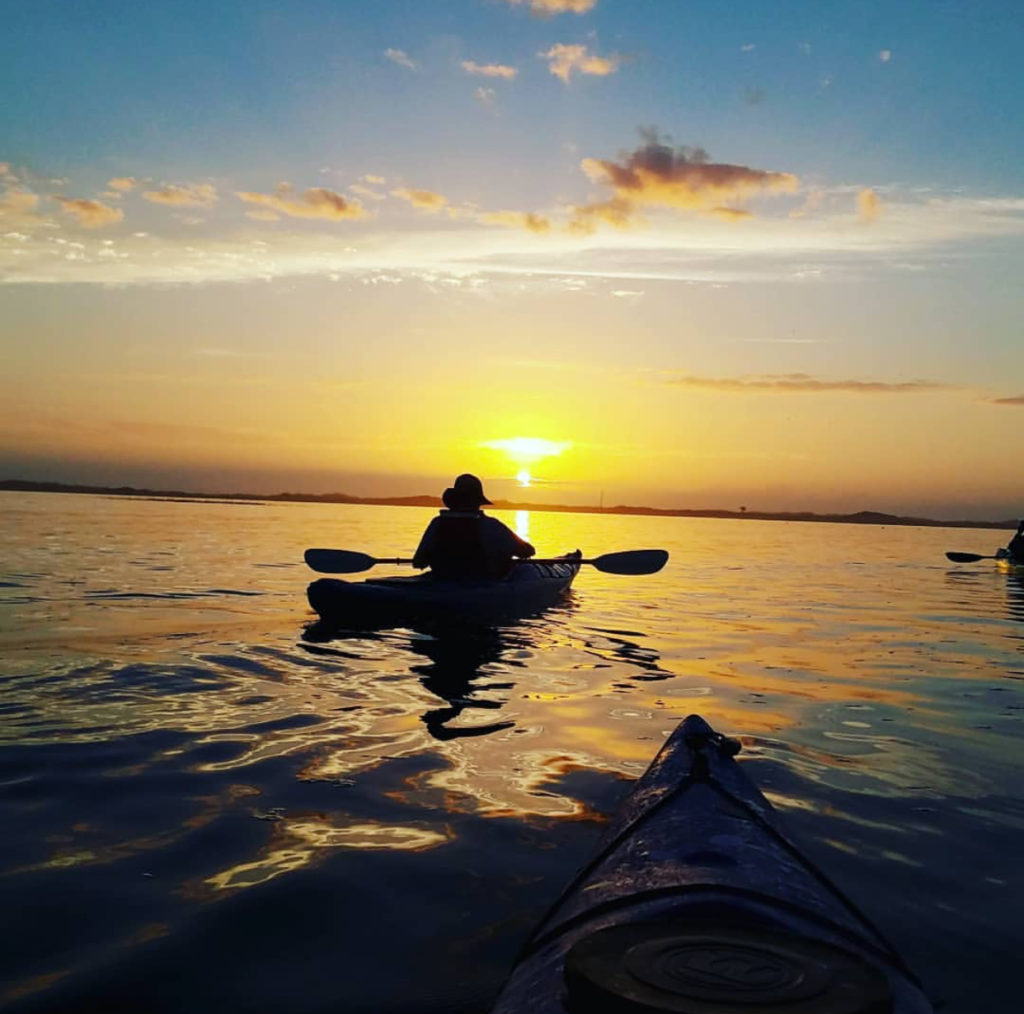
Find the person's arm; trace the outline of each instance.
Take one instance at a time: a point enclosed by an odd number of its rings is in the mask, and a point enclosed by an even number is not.
[[[489,521],[495,536],[495,542],[499,543],[502,551],[511,556],[525,559],[534,556],[536,551],[532,544],[522,539],[502,522],[496,518],[488,517]]]
[[[412,563],[413,567],[423,569],[430,566],[433,550],[436,543],[436,532],[438,520],[435,516],[424,532],[414,555]]]

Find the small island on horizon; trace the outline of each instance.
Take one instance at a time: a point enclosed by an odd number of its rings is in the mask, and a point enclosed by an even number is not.
[[[495,500],[494,509],[595,514],[607,514],[802,522],[983,529],[1016,529],[1016,519],[993,520],[946,520],[896,515],[867,510],[850,513],[783,512],[751,510],[664,508],[628,505],[601,506],[544,504],[503,500]],[[441,507],[441,498],[433,495],[419,495],[399,497],[362,497],[341,493],[315,494],[282,492],[277,494],[209,493],[120,486],[114,487],[14,479],[0,480],[0,492],[37,492],[96,495],[211,502],[276,503],[284,502],[379,506]]]

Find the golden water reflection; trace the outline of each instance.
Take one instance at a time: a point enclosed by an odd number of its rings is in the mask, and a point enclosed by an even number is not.
[[[392,826],[374,822],[334,825],[325,817],[308,817],[304,819],[283,819],[275,827],[272,841],[258,859],[238,864],[205,879],[204,883],[216,891],[252,887],[310,865],[321,851],[337,849],[380,849],[404,851],[415,851],[437,847],[448,839],[448,835],[426,828],[407,826]]]
[[[406,793],[481,814],[577,818],[586,806],[562,785],[573,770],[634,778],[680,718],[694,710],[786,766],[814,793],[858,771],[866,793],[984,791],[985,775],[967,779],[943,754],[952,743],[1004,761],[1003,747],[968,730],[1010,715],[991,689],[1020,669],[1020,585],[1014,578],[977,570],[952,576],[942,559],[942,532],[845,528],[520,512],[507,518],[547,556],[581,544],[589,556],[629,546],[664,545],[672,555],[665,571],[642,579],[581,572],[570,606],[521,623],[484,632],[355,631],[320,643],[304,639],[302,548],[312,543],[357,545],[381,555],[412,546],[432,511],[275,505],[243,512],[229,505],[102,503],[118,520],[100,546],[74,534],[96,530],[92,498],[51,499],[67,516],[24,515],[29,537],[9,562],[16,575],[20,627],[3,635],[10,710],[0,731],[0,741],[22,744],[92,744],[157,733],[178,739],[110,768],[106,776],[142,778],[168,764],[198,775],[247,779],[255,768],[289,761],[303,783],[373,778],[394,764],[423,760]],[[105,850],[76,844],[53,856],[57,862],[94,862]],[[65,546],[80,538],[75,553],[31,555],[55,531]]]

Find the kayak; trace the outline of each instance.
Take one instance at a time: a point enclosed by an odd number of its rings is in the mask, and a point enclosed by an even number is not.
[[[323,621],[333,623],[372,622],[402,625],[420,620],[486,622],[527,616],[555,604],[566,594],[579,571],[581,554],[578,550],[564,558],[566,562],[544,563],[519,562],[507,577],[494,580],[440,580],[429,575],[377,578],[354,582],[324,577],[309,584],[307,594],[310,605]]]
[[[1024,575],[1024,561],[1011,556],[1004,547],[996,551],[995,558],[997,568],[1003,572]]]
[[[716,733],[700,716],[690,715],[673,733],[618,813],[595,855],[578,873],[532,935],[494,1007],[493,1014],[791,1014],[929,1014],[933,1009],[899,955],[867,919],[785,835],[776,812],[733,759],[741,745]]]

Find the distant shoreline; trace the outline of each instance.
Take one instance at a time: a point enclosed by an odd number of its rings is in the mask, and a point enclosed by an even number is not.
[[[847,514],[800,512],[735,511],[711,509],[684,509],[621,505],[608,507],[536,504],[498,500],[493,504],[496,509],[573,513],[757,520],[928,527],[994,529],[1016,529],[1016,520],[990,521],[955,520],[949,521],[893,515],[871,511],[863,511]],[[358,497],[340,493],[320,494],[285,493],[270,495],[235,493],[210,494],[175,490],[158,490],[128,486],[108,487],[12,479],[0,481],[0,491],[21,492],[75,493],[188,501],[260,503],[292,502],[361,505],[441,507],[440,497],[426,495],[402,497]]]

